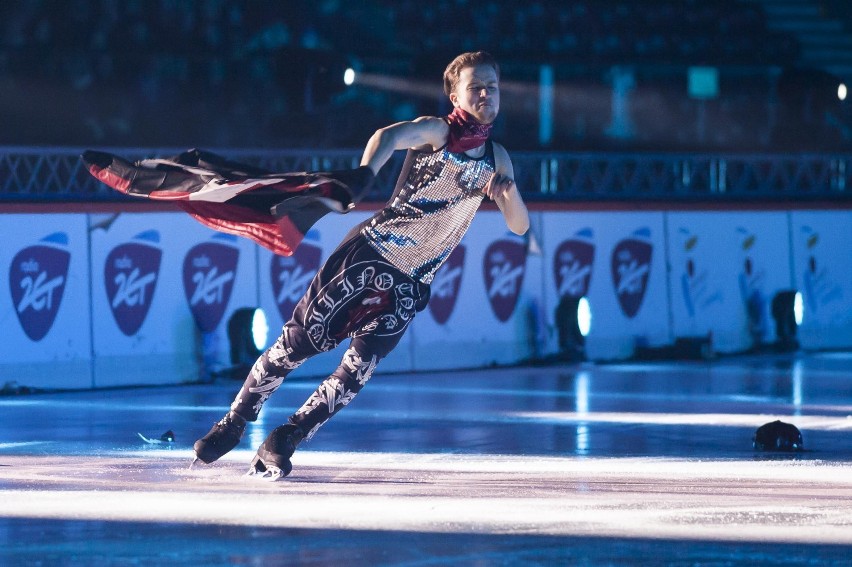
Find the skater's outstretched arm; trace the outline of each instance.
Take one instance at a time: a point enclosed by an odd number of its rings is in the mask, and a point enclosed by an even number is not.
[[[377,130],[370,138],[364,151],[360,165],[369,167],[376,174],[396,150],[428,147],[434,151],[441,147],[446,143],[449,127],[445,119],[436,117],[421,117],[411,121],[400,122]]]
[[[529,214],[514,181],[514,172],[511,160],[503,146],[493,142],[496,170],[488,184],[484,190],[485,194],[495,202],[502,213],[509,229],[516,234],[521,235],[525,234],[529,227]]]

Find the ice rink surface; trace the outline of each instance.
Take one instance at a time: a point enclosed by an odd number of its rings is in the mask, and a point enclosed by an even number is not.
[[[377,373],[361,394],[297,451],[292,475],[277,484],[244,476],[257,444],[303,402],[321,380],[295,377],[282,386],[237,449],[215,464],[190,468],[192,443],[222,416],[240,383],[7,396],[0,399],[0,565],[477,565],[852,565],[852,353],[731,357],[717,361],[564,365],[402,375]],[[754,452],[751,439],[757,426],[778,419],[794,424],[803,432],[805,451],[796,455]],[[175,433],[175,443],[147,444],[136,433],[158,439],[167,429]]]

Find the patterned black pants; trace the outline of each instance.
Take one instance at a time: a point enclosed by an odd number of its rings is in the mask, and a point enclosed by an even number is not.
[[[378,255],[361,236],[357,235],[341,244],[328,259],[314,278],[276,342],[259,357],[230,408],[249,421],[255,421],[264,403],[280,386],[288,374],[313,355],[333,349],[348,337],[351,341],[338,368],[327,378],[288,421],[300,427],[309,439],[323,423],[352,400],[370,378],[378,362],[394,349],[415,315],[426,307],[429,297],[429,286],[418,282],[401,272]]]

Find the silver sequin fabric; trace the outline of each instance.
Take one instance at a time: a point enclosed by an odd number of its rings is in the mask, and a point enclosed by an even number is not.
[[[493,152],[489,141],[485,155],[477,159],[443,149],[435,152],[409,151],[394,196],[385,208],[375,215],[360,231],[370,244],[387,261],[414,279],[426,284],[431,283],[435,273],[461,241],[484,197],[483,190],[495,169]]]

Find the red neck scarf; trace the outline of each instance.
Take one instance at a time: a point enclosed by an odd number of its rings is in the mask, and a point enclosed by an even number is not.
[[[447,148],[450,152],[458,153],[467,151],[480,146],[488,139],[492,126],[491,124],[481,124],[470,114],[458,107],[456,107],[447,117],[449,124],[449,134]]]

